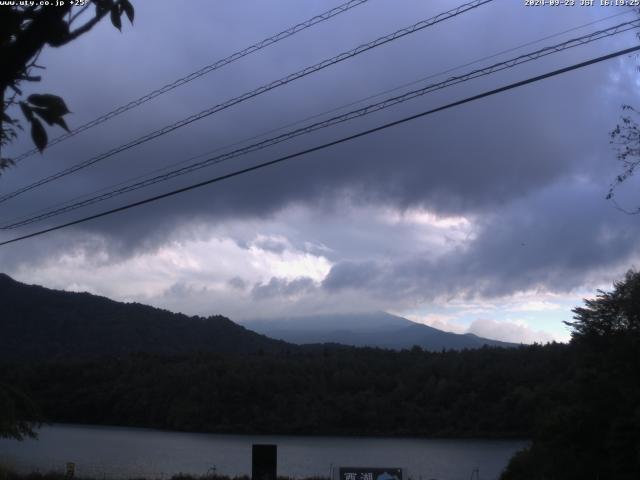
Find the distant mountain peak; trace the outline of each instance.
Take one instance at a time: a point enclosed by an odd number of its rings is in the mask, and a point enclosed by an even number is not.
[[[385,331],[412,325],[415,323],[404,318],[382,311],[375,312],[353,313],[344,313],[322,314],[298,316],[288,316],[275,319],[280,329],[308,331],[310,330],[353,331]],[[273,322],[269,319],[263,320],[249,320],[240,322],[253,330],[258,329],[262,326],[267,326]]]
[[[518,345],[484,338],[471,334],[459,334],[445,331],[385,312],[355,313],[280,318],[276,319],[242,322],[250,329],[274,338],[297,344],[320,343],[340,344],[361,347],[365,346],[395,349],[409,349],[416,345],[427,350],[436,351],[452,349],[456,350],[480,348],[484,345],[506,347],[514,347]]]

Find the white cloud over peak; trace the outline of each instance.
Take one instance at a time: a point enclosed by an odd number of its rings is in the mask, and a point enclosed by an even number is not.
[[[467,333],[472,333],[479,336],[509,342],[530,344],[533,343],[546,343],[556,340],[553,336],[545,331],[533,329],[524,320],[499,321],[488,319],[478,319],[473,321],[467,330]]]

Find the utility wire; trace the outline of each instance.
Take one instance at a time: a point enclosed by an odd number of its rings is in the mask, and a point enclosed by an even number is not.
[[[95,219],[133,208],[231,178],[274,165],[362,137],[423,117],[458,106],[530,84],[595,64],[640,50],[640,46],[635,46],[595,58],[520,81],[516,82],[429,110],[391,122],[348,136],[304,150],[209,179],[204,181],[128,204],[79,219],[8,240],[0,242],[0,246],[6,245]]]
[[[186,118],[101,154],[90,158],[73,166],[6,194],[0,197],[0,204],[23,193],[92,165],[116,154],[161,136],[244,101],[306,76],[380,46],[449,19],[493,1],[494,0],[474,0],[425,20],[416,23],[408,27],[401,29],[328,59],[294,73],[239,96],[190,116]]]
[[[392,88],[322,112],[251,136],[197,155],[148,172],[102,188],[90,193],[81,195],[73,199],[57,203],[54,207],[62,206],[113,188],[118,187],[139,179],[147,177],[217,152],[228,149],[271,134],[344,109],[361,103],[402,89],[461,69],[523,48],[553,38],[624,15],[635,14],[634,10],[626,10],[543,37],[523,44],[450,68]],[[6,221],[12,222],[25,216],[20,216]],[[38,210],[35,214],[47,211],[47,208]]]
[[[233,142],[182,160],[170,164],[104,187],[89,193],[80,195],[72,199],[59,202],[49,207],[40,209],[28,215],[15,216],[6,220],[9,224],[60,207],[68,205],[101,193],[159,173],[221,151],[226,150],[286,129],[362,103],[425,81],[434,78],[459,70],[463,68],[519,50],[525,47],[537,44],[549,39],[554,38],[625,15],[635,14],[634,10],[625,10],[620,12],[583,24],[548,35],[495,53],[490,55],[431,74],[421,78],[356,100],[295,121]]]
[[[376,112],[432,92],[488,75],[548,56],[552,54],[599,40],[640,27],[640,20],[628,21],[613,27],[595,32],[529,53],[457,76],[451,77],[441,82],[432,84],[416,90],[375,103],[366,106],[250,145],[173,170],[166,173],[115,189],[105,193],[98,195],[5,225],[1,226],[0,230],[5,230],[17,228],[65,213],[174,178],[216,164],[269,147],[282,142],[322,129]]]
[[[171,169],[218,152],[226,150],[286,129],[345,109],[384,95],[395,92],[424,81],[457,71],[465,67],[477,64],[483,61],[490,60],[535,44],[554,38],[625,15],[635,14],[634,10],[626,10],[586,23],[575,26],[495,53],[420,78],[406,83],[359,99],[292,122],[279,127],[267,130],[216,148],[167,165],[104,187],[89,193],[83,194],[71,199],[59,202],[46,208],[42,208],[28,215],[15,216],[6,220],[5,223],[14,223],[23,219],[32,217],[59,207],[65,206],[127,184]]]
[[[351,0],[347,2],[276,34],[230,55],[176,80],[140,97],[105,114],[49,141],[47,146],[50,147],[109,120],[123,113],[139,106],[159,96],[238,60],[296,34],[297,33],[334,17],[370,0]],[[21,154],[14,159],[16,163],[39,152],[38,148],[34,148]]]
[[[46,208],[40,209],[28,215],[17,216],[5,221],[11,223],[43,213],[55,208],[68,205],[101,193],[159,173],[164,172],[176,167],[221,151],[226,150],[286,129],[326,115],[340,111],[378,97],[401,90],[405,88],[461,69],[488,60],[513,52],[549,39],[554,38],[624,15],[634,14],[634,10],[626,10],[597,20],[583,24],[531,41],[498,52],[481,58],[440,71],[410,82],[379,92],[322,112],[295,121],[233,142],[182,160],[170,164],[104,187],[89,193],[80,195],[72,199],[59,202]]]

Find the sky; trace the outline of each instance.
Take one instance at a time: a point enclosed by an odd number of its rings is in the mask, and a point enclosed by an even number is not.
[[[622,104],[640,105],[638,58],[625,56],[450,109],[276,165],[117,214],[0,247],[0,270],[23,282],[72,291],[86,291],[119,300],[141,302],[188,314],[225,315],[235,321],[334,313],[386,311],[445,330],[525,343],[569,340],[572,309],[640,264],[640,217],[625,214],[604,198],[620,167],[608,135],[620,119]],[[497,0],[278,88],[3,203],[0,218],[2,224],[204,154],[226,152],[297,127],[391,96],[390,89],[396,94],[630,20],[637,14],[623,7],[529,7],[519,0]],[[338,5],[339,1],[136,1],[135,25],[124,24],[121,34],[106,20],[76,42],[41,53],[42,83],[25,85],[25,92],[61,94],[72,112],[66,122],[73,128],[230,54]],[[362,44],[457,6],[458,1],[370,0],[357,7],[174,90],[97,127],[20,162],[0,177],[0,193],[4,194],[181,119]],[[631,31],[439,91],[382,111],[94,205],[15,230],[0,231],[2,241],[286,155],[514,82],[638,44],[635,32]],[[640,205],[640,181],[632,177],[616,191],[617,202],[628,209]],[[24,134],[2,154],[17,155],[33,146]]]

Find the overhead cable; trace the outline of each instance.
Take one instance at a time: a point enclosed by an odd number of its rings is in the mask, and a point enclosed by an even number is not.
[[[65,213],[168,180],[241,156],[284,142],[303,135],[376,112],[432,92],[498,72],[572,48],[590,43],[640,27],[640,20],[628,21],[610,28],[598,31],[507,60],[460,75],[451,77],[441,82],[435,83],[343,114],[293,130],[277,136],[219,155],[149,178],[97,195],[17,221],[1,226],[0,230],[14,229]]]
[[[624,15],[635,14],[634,10],[627,10],[567,29],[482,57],[420,78],[359,99],[294,121],[235,141],[229,144],[219,146],[213,149],[152,170],[101,188],[92,192],[80,195],[72,199],[59,202],[52,206],[37,211],[27,216],[32,216],[61,206],[70,204],[130,183],[159,173],[168,171],[178,166],[183,165],[204,157],[209,156],[217,152],[226,150],[286,129],[345,109],[362,103],[406,88],[443,75],[457,71],[463,68],[519,50],[525,47],[540,43],[546,40],[557,37]],[[23,215],[7,221],[11,222],[28,217]]]
[[[0,204],[23,193],[78,171],[124,151],[154,139],[225,109],[296,80],[380,46],[457,16],[485,4],[492,2],[494,0],[474,0],[435,16],[389,34],[306,68],[220,104],[214,106],[169,125],[72,166],[21,188],[0,196]]]
[[[6,245],[51,232],[130,209],[212,184],[271,166],[343,143],[423,117],[500,93],[517,88],[595,64],[640,50],[640,45],[621,50],[540,75],[516,82],[429,110],[394,121],[314,147],[222,175],[197,183],[115,208],[18,237],[0,242],[0,246]]]
[[[161,87],[107,113],[49,141],[47,146],[50,147],[66,140],[80,133],[103,123],[174,89],[182,86],[196,79],[267,47],[294,35],[299,32],[332,18],[370,0],[351,0],[267,38],[217,61]],[[14,159],[16,163],[39,152],[36,147],[21,154]]]

